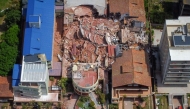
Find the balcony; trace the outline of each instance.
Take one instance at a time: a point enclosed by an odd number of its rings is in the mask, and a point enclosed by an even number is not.
[[[169,64],[172,65],[190,65],[190,62],[188,61],[189,62],[185,61],[187,62],[183,61],[173,61]]]
[[[169,74],[165,77],[179,77],[190,78],[190,75],[188,74]]]
[[[171,67],[168,69],[190,69],[190,67]]]
[[[127,86],[129,87],[125,87],[121,88],[123,87],[119,88],[114,89],[116,90],[148,90],[148,87],[136,86],[138,87],[132,86]]]
[[[119,92],[119,96],[121,97],[125,96],[130,97],[137,97],[139,95],[143,96],[142,97],[146,96],[150,94],[150,90],[143,91],[143,90],[138,91],[132,90],[134,91],[126,90],[122,90],[120,91]]]

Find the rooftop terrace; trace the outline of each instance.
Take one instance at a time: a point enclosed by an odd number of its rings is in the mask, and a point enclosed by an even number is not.
[[[44,81],[46,80],[47,72],[48,74],[47,67],[46,63],[41,63],[37,62],[33,63],[29,63],[23,62],[22,69],[21,78],[21,82],[36,82]]]
[[[91,86],[96,83],[96,82],[98,79],[98,71],[95,66],[94,64],[81,64],[83,63],[79,64],[73,65],[73,69],[72,69],[73,71],[72,76],[73,80],[78,86],[83,87],[87,87]]]
[[[83,87],[87,87],[91,86],[96,83],[98,76],[97,72],[93,71],[79,71],[81,72],[77,72],[73,74],[74,78],[73,76],[73,81],[77,84],[79,85],[77,86]]]

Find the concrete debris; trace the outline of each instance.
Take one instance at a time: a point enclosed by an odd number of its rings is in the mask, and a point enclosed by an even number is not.
[[[62,60],[62,58],[58,53],[57,56],[58,57],[61,62]]]
[[[103,68],[104,69],[109,68],[114,62],[115,58],[120,56],[122,55],[122,51],[125,50],[130,49],[135,44],[139,45],[140,46],[135,48],[139,49],[139,50],[144,48],[142,47],[148,43],[148,37],[143,30],[143,22],[140,22],[128,19],[125,19],[125,23],[123,23],[118,19],[114,19],[100,18],[95,18],[93,14],[94,14],[92,9],[88,7],[83,6],[73,7],[74,14],[73,18],[75,18],[73,21],[66,25],[64,25],[63,41],[59,44],[62,44],[63,54],[64,59],[71,63],[97,63],[99,67]]]
[[[74,13],[75,15],[80,17],[83,16],[92,16],[92,11],[89,7],[83,6],[78,6],[78,7],[74,9]]]

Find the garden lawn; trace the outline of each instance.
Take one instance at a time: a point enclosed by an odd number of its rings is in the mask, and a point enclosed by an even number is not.
[[[2,10],[8,8],[10,5],[10,1],[12,0],[0,0],[0,10]],[[4,15],[4,17],[0,17],[0,26],[2,24],[5,17]]]
[[[7,9],[5,8],[9,7],[10,4],[8,3],[12,0],[0,0],[0,9],[2,10],[3,9]]]

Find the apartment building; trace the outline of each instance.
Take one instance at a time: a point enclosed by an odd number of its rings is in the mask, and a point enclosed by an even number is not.
[[[49,75],[47,62],[46,58],[44,54],[34,54],[36,55],[32,55],[24,56],[23,59],[21,73],[20,82],[19,82],[17,87],[14,87],[14,95],[16,96],[36,98],[40,98],[42,94],[43,95],[47,95],[48,91]]]
[[[161,68],[161,74],[163,78],[162,81],[163,84],[188,84],[190,81],[190,55],[189,57],[190,51],[190,17],[179,16],[179,18],[178,19],[170,20],[166,20],[160,43],[159,48],[160,52]]]
[[[146,54],[144,50],[137,50],[134,48],[135,49],[131,49],[123,51],[123,55],[120,57],[116,58],[116,60],[112,65],[112,103],[118,104],[121,98],[125,97],[126,96],[130,98],[135,98],[139,95],[141,95],[143,97],[150,95],[151,91],[151,77],[149,72],[149,68],[147,63]]]

